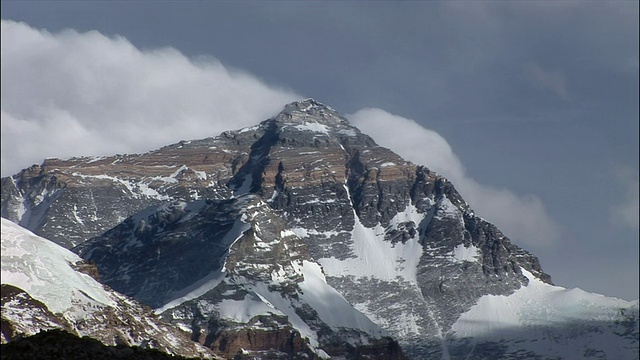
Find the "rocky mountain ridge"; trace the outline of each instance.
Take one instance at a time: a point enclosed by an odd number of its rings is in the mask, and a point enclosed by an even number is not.
[[[473,321],[478,305],[504,298],[515,299],[526,289],[542,289],[535,294],[563,294],[540,267],[537,257],[511,243],[496,227],[475,215],[448,180],[379,146],[330,107],[309,99],[287,105],[281,113],[253,127],[223,133],[219,137],[177,143],[145,154],[94,158],[51,159],[2,181],[2,215],[80,254],[83,258],[96,263],[106,284],[155,308],[163,318],[191,332],[192,339],[228,356],[240,349],[279,356],[294,354],[316,357],[381,358],[461,358],[563,358],[554,348],[563,332],[529,332],[529,315],[513,320],[513,335],[495,338],[494,326],[489,323],[470,330],[459,321]],[[637,303],[611,302],[583,294],[574,308],[585,317],[583,324],[571,317],[563,326],[585,329],[578,338],[585,338],[604,331],[609,334],[622,331],[612,324],[637,317]],[[582,311],[588,302],[594,304],[612,327],[592,324],[593,313]],[[612,336],[637,353],[637,325],[630,338]],[[562,338],[582,354],[590,353],[582,342]],[[338,320],[327,309],[327,303],[342,310]],[[617,318],[613,309],[623,309],[626,315]],[[552,321],[536,314],[534,322]],[[534,346],[541,338],[546,347]],[[388,336],[399,341],[401,351]]]

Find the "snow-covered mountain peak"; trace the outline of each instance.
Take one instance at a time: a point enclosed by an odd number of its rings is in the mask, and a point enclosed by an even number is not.
[[[329,116],[329,115],[342,118],[334,109],[326,105],[311,98],[301,100],[297,101],[287,104],[281,112],[283,114],[289,114],[291,115],[298,114],[321,115],[319,116],[325,115]]]
[[[268,351],[322,358],[326,354],[351,358],[365,350],[375,354],[386,350],[384,359],[417,359],[544,358],[545,350],[523,353],[509,346],[519,331],[529,330],[520,322],[506,339],[487,338],[491,324],[467,338],[458,321],[489,297],[513,300],[520,294],[530,294],[523,311],[536,312],[547,293],[565,294],[569,310],[584,309],[578,290],[546,292],[531,289],[551,289],[551,277],[543,271],[536,256],[517,246],[493,225],[478,217],[447,179],[380,146],[328,106],[309,98],[287,105],[281,113],[256,125],[202,140],[182,141],[142,155],[52,161],[36,172],[26,172],[2,181],[2,216],[27,223],[37,232],[68,246],[70,236],[80,257],[96,263],[106,284],[153,307],[167,320],[191,332],[193,338],[231,358],[241,351]],[[633,354],[637,353],[637,311],[632,308],[622,318],[611,318],[609,310],[591,307],[608,320],[589,324],[605,337],[617,335]],[[393,338],[384,340],[378,327]],[[581,310],[578,317],[589,315]]]
[[[273,121],[277,128],[287,128],[301,132],[316,133],[329,135],[334,132],[352,132],[354,135],[360,131],[351,125],[347,119],[330,107],[312,99],[297,101],[286,105],[280,113],[270,120]]]

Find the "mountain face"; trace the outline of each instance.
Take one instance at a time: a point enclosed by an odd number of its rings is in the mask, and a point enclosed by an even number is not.
[[[3,218],[2,221],[2,343],[50,329],[62,329],[80,336],[89,336],[109,345],[135,345],[187,356],[212,357],[212,352],[191,342],[187,334],[161,321],[148,309],[134,301],[103,286],[91,276],[92,268],[75,254]]]
[[[638,359],[638,304],[554,286],[533,255],[511,243],[496,227],[476,215],[448,180],[424,167],[407,162],[391,151],[381,147],[329,107],[310,99],[287,105],[280,114],[253,127],[222,133],[219,137],[185,141],[144,154],[62,160],[51,159],[2,180],[2,216],[78,253],[86,261],[95,263],[105,284],[150,306],[162,319],[190,332],[191,338],[224,356],[263,357],[417,359],[510,359],[585,358]]]
[[[312,259],[302,240],[286,226],[286,222],[257,195],[245,194],[231,199],[218,201],[198,200],[189,204],[178,202],[141,212],[103,235],[92,239],[74,249],[91,262],[100,263],[105,282],[151,306],[167,320],[191,331],[193,339],[228,356],[233,356],[242,348],[265,351],[275,346],[279,352],[313,357],[337,356],[349,353],[349,358],[359,358],[363,352],[388,353],[390,358],[402,358],[397,344],[388,337],[386,332],[349,304],[343,296],[327,284],[321,266]]]

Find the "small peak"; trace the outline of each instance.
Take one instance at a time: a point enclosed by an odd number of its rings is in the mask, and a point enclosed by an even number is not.
[[[315,114],[323,112],[329,112],[334,114],[337,112],[332,108],[311,98],[307,98],[307,99],[296,101],[289,104],[285,105],[283,112],[286,113],[294,113],[298,112],[309,113]]]
[[[334,123],[334,122],[348,124],[347,119],[342,116],[332,108],[312,98],[309,98],[293,102],[286,105],[280,115],[286,115],[289,119],[314,118],[315,121],[327,122]]]

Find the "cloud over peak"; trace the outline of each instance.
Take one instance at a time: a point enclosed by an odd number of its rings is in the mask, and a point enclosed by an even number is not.
[[[391,114],[381,109],[363,109],[349,116],[350,121],[364,132],[373,137],[378,144],[391,149],[407,160],[424,165],[448,178],[456,187],[463,197],[480,216],[495,224],[509,237],[519,244],[538,249],[551,247],[561,240],[561,229],[549,216],[543,203],[538,197],[531,195],[520,196],[506,189],[499,189],[480,184],[467,174],[464,167],[445,139],[437,133],[421,126],[412,120]]]
[[[2,175],[8,175],[32,164],[41,162],[44,156],[68,157],[82,155],[99,155],[120,152],[143,152],[181,139],[200,138],[216,135],[223,131],[249,125],[274,114],[285,104],[300,97],[292,92],[269,86],[247,73],[230,70],[214,59],[192,61],[171,47],[143,52],[121,37],[108,37],[94,31],[84,33],[68,30],[56,34],[34,29],[23,23],[2,20]]]
[[[24,23],[2,20],[2,106],[1,110],[2,142],[2,176],[10,175],[47,157],[65,157],[143,152],[184,139],[194,139],[217,135],[223,131],[252,125],[280,111],[284,105],[301,97],[293,92],[272,86],[245,72],[230,70],[214,58],[192,60],[171,47],[141,51],[123,37],[109,37],[94,31],[84,33],[68,30],[55,34],[32,28]],[[425,165],[449,178],[480,216],[494,222],[518,243],[538,247],[553,244],[559,238],[557,225],[549,218],[541,201],[533,196],[519,196],[509,191],[497,189],[479,184],[466,174],[464,166],[443,137],[411,120],[377,109],[363,109],[350,116],[351,121],[383,146],[391,148],[410,161]]]

